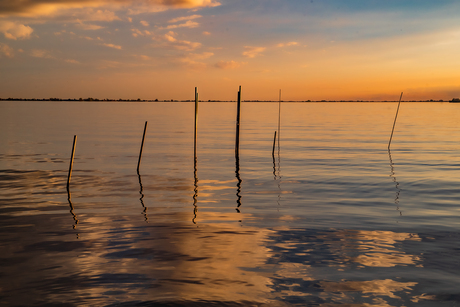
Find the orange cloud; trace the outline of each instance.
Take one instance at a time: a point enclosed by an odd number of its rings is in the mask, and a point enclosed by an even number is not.
[[[5,44],[0,44],[0,58],[3,55],[7,57],[12,58],[14,56],[13,49],[7,45]]]
[[[117,45],[106,43],[101,44],[104,45],[104,46],[120,50],[123,48],[119,45]]]
[[[186,28],[195,28],[199,26],[199,23],[189,20],[184,23],[175,25],[168,25],[170,26],[159,28],[162,29],[172,29],[185,27]]]
[[[85,24],[78,20],[79,24],[78,22],[77,28],[78,27],[84,30],[98,30],[104,28],[104,27],[97,25],[89,24]]]
[[[284,47],[295,46],[299,44],[298,42],[290,42],[286,43],[280,43],[276,46],[279,47]]]
[[[198,54],[192,53],[185,57],[180,59],[179,61],[186,65],[189,68],[196,70],[201,70],[206,68],[207,64],[199,61],[203,60],[208,58],[214,55],[214,53],[208,52],[203,52],[205,53]]]
[[[235,69],[240,67],[242,65],[247,63],[242,62],[242,63],[234,61],[222,61],[224,60],[217,62],[215,65],[215,67],[222,69]]]
[[[136,10],[136,7],[141,7],[146,8],[148,12],[152,9],[155,11],[171,8],[198,8],[219,6],[221,4],[215,0],[141,0],[139,1],[131,0],[63,0],[59,1],[51,0],[23,0],[19,1],[0,1],[0,15],[6,16],[10,15],[35,16],[52,15],[61,10],[80,8],[111,6],[109,7],[129,7],[131,13],[141,13],[143,10]],[[163,7],[163,9],[159,9],[159,7]]]
[[[0,21],[0,32],[2,32],[6,38],[14,40],[30,38],[30,36],[33,31],[34,30],[30,27],[19,23],[7,21]]]
[[[50,52],[46,50],[37,49],[35,49],[31,51],[31,55],[32,57],[41,58],[47,58],[51,59],[55,58],[50,54]]]
[[[257,56],[262,55],[260,54],[266,50],[266,48],[264,47],[255,47],[245,46],[246,51],[244,52],[243,53],[244,56],[251,58],[253,58]]]
[[[196,42],[192,42],[184,40],[178,40],[175,36],[178,34],[172,31],[167,32],[163,37],[157,38],[153,38],[156,40],[162,40],[166,41],[166,45],[163,46],[167,47],[172,48],[174,49],[188,51],[192,51],[201,47],[201,43]]]
[[[203,17],[200,15],[190,15],[192,16],[188,16],[180,17],[169,20],[169,23],[174,23],[186,20],[191,20]]]

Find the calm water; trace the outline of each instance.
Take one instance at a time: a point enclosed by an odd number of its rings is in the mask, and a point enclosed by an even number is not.
[[[243,103],[239,160],[234,157],[236,103],[199,103],[197,159],[195,164],[193,143],[194,103],[15,102],[2,101],[0,107],[0,305],[135,306],[460,306],[460,105],[445,103],[402,103],[390,151],[387,147],[397,103],[282,103],[280,141],[272,158],[273,133],[278,129],[278,103]],[[78,136],[69,196],[66,187],[73,135]],[[148,126],[139,177],[136,169],[145,120]]]

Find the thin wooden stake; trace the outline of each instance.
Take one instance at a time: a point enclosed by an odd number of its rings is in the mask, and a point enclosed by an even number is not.
[[[277,131],[275,131],[274,134],[274,138],[272,152],[272,156],[274,160],[275,147],[276,143],[276,137]]]
[[[139,174],[140,165],[142,156],[143,149],[144,143],[146,132],[148,122],[146,120],[145,124],[144,129],[142,140],[142,141],[140,149],[139,160],[138,158],[137,173]]]
[[[279,91],[279,110],[278,125],[278,150],[280,145],[280,143],[279,145],[280,139],[280,117],[281,101],[281,88]]]
[[[194,132],[194,156],[196,160],[197,148],[197,128],[198,110],[198,96],[197,87],[195,87],[195,115]]]
[[[74,157],[75,153],[76,143],[77,139],[77,135],[74,135],[74,137],[72,149],[70,164],[69,168],[67,184],[67,190],[69,193],[70,182],[73,166]]]
[[[239,146],[240,128],[240,118],[241,100],[241,86],[239,86],[238,96],[237,105],[237,110],[236,129],[236,137],[235,152],[235,156],[238,157],[239,155]]]
[[[388,150],[390,147],[390,143],[391,145],[392,138],[394,131],[395,125],[397,118],[398,114],[401,101],[403,93],[402,91],[401,93],[397,109],[394,122],[390,138],[388,146]]]

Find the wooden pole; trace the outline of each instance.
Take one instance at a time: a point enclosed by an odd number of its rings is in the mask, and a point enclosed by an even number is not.
[[[274,138],[272,152],[272,156],[274,160],[275,147],[276,143],[276,136],[277,132],[275,130],[274,134]]]
[[[389,143],[388,146],[388,150],[390,147],[390,143],[391,145],[392,138],[394,131],[395,125],[397,118],[398,114],[401,101],[403,93],[402,91],[401,93],[397,109],[395,117],[393,126],[392,131],[390,137]]]
[[[279,91],[279,110],[278,125],[278,131],[280,128],[280,113],[281,97],[281,88]]]
[[[75,152],[77,137],[77,135],[74,135],[74,137],[72,149],[70,164],[69,168],[67,184],[67,190],[69,193],[70,182],[73,166],[73,164]]]
[[[195,114],[194,131],[194,156],[196,160],[197,148],[197,128],[198,110],[198,96],[197,87],[195,87]]]
[[[280,117],[281,101],[281,88],[279,91],[279,110],[278,125],[278,150],[280,145],[280,143],[279,145],[280,139]]]
[[[235,152],[235,156],[238,157],[239,155],[239,145],[240,127],[240,117],[241,99],[241,86],[239,86],[238,96],[237,103],[237,110],[236,129],[236,137]]]
[[[138,158],[137,172],[139,175],[139,171],[142,155],[144,143],[146,132],[148,122],[146,120],[145,124],[144,129],[142,140],[142,141],[140,149],[139,160]]]

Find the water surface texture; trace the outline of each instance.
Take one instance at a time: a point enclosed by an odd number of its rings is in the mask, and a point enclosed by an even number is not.
[[[390,152],[387,147],[398,103],[281,103],[242,103],[240,151],[235,157],[235,133],[236,103],[199,103],[197,154],[194,158],[194,103],[15,102],[2,101],[0,109],[0,305],[13,306],[228,306],[460,306],[460,130],[460,105],[449,103],[401,103]],[[72,144],[74,134],[78,136],[72,175],[68,194],[66,187]],[[139,175],[136,170],[145,120],[148,124]],[[272,157],[274,133],[278,128],[278,110],[281,108],[279,142]]]

